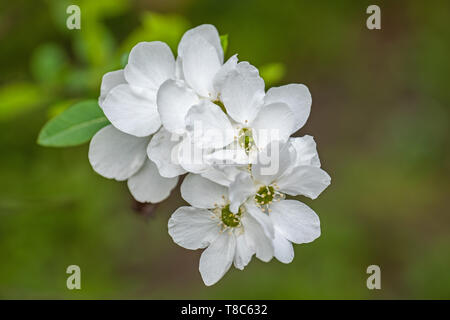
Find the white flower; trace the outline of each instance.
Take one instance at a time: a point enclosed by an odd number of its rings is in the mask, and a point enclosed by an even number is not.
[[[94,170],[101,175],[107,178],[122,181],[126,180],[131,193],[136,200],[142,202],[150,202],[154,203],[159,202],[165,199],[169,196],[170,192],[177,184],[178,178],[165,178],[160,175],[155,164],[147,158],[146,150],[150,141],[150,137],[137,137],[124,133],[117,129],[112,125],[108,125],[97,132],[91,141],[89,148],[89,160]]]
[[[150,145],[149,154],[150,159],[160,157],[161,150],[176,149],[172,154],[176,158],[171,161],[156,161],[161,172],[173,172],[173,176],[180,170],[179,165],[186,171],[202,174],[209,169],[212,163],[230,161],[236,164],[247,164],[251,162],[251,155],[257,152],[256,147],[263,148],[272,140],[286,141],[290,135],[304,125],[309,115],[311,103],[310,93],[304,85],[294,84],[272,89],[265,93],[264,82],[256,68],[247,62],[238,63],[236,55],[223,64],[223,53],[218,32],[213,25],[201,25],[185,33],[178,46],[178,57],[179,77],[175,79],[167,79],[161,86],[157,94],[157,104],[163,126],[169,132],[180,136],[180,143],[175,143],[170,135],[165,135],[156,148]],[[201,155],[200,159],[193,156],[196,152]],[[177,167],[172,166],[173,161],[177,163]],[[166,164],[169,168],[161,169]]]
[[[218,100],[220,86],[228,71],[238,63],[235,55],[223,64],[223,51],[218,33],[215,27],[211,25],[202,25],[186,32],[179,43],[177,60],[179,69],[178,78],[165,81],[159,90],[157,96],[157,104],[163,126],[169,132],[180,136],[180,140],[175,142],[169,134],[161,138],[158,146],[151,145],[149,149],[149,155],[151,159],[160,157],[161,152],[170,149],[176,149],[171,153],[175,159],[171,160],[180,165],[184,170],[192,172],[200,172],[208,170],[209,166],[202,157],[203,150],[199,151],[201,156],[193,160],[193,155],[197,150],[200,142],[196,136],[195,141],[186,136],[187,128],[186,115],[190,108],[194,106],[201,110],[208,110],[209,119],[203,119],[202,124],[204,130],[213,128],[220,136],[209,136],[208,140],[203,143],[203,147],[220,148],[230,143],[233,139],[232,128],[225,113],[217,105],[211,102]],[[178,169],[171,166],[170,162],[164,161],[155,161],[161,171],[176,173]],[[229,135],[222,135],[223,131]],[[170,168],[161,168],[166,165]]]
[[[301,195],[314,199],[330,184],[330,177],[320,166],[314,140],[309,135],[302,138],[291,138],[288,144],[281,145],[279,157],[274,159],[267,165],[273,165],[273,161],[278,161],[278,169],[271,174],[261,174],[266,167],[259,163],[252,165],[251,173],[241,173],[229,187],[230,209],[234,213],[244,202],[248,206],[249,202],[253,203],[258,209],[269,217],[274,227],[274,254],[277,259],[285,263],[291,262],[294,256],[293,248],[291,243],[308,243],[320,236],[320,220],[313,210],[298,200],[286,200],[286,195],[294,196]]]
[[[112,125],[106,127],[97,132],[91,141],[89,149],[89,160],[94,170],[105,177],[121,181],[127,180],[128,186],[135,199],[141,202],[160,202],[169,196],[170,192],[176,185],[178,179],[177,175],[164,175],[165,171],[160,174],[154,162],[147,159],[147,149],[151,139],[151,135],[154,134],[155,145],[159,137],[165,133],[160,131],[156,133],[161,126],[161,123],[156,104],[156,96],[161,83],[170,78],[175,78],[177,69],[174,57],[170,49],[165,43],[155,41],[139,43],[131,50],[127,65],[124,70],[113,71],[104,75],[102,82],[99,104]]]
[[[224,118],[218,106],[209,101],[191,107],[186,115],[187,128],[195,129],[195,123],[207,123],[207,129],[215,129],[223,132],[211,135],[214,130],[203,130],[200,134],[193,132],[196,136],[195,140],[203,146],[219,148],[220,144],[214,145],[210,141],[215,141],[219,137],[223,137],[223,144],[228,145],[225,149],[214,152],[209,158],[215,161],[235,161],[236,164],[251,163],[258,152],[273,140],[286,141],[296,131],[304,125],[310,113],[311,101],[311,96],[306,86],[298,84],[294,84],[270,89],[266,95],[264,82],[256,68],[246,62],[240,62],[224,74],[220,86],[219,104],[229,117]]]
[[[182,196],[191,206],[180,207],[173,214],[168,223],[169,233],[174,242],[185,248],[193,250],[206,248],[201,255],[199,269],[205,285],[211,285],[219,281],[228,270],[233,262],[235,267],[242,270],[250,261],[254,253],[260,259],[267,262],[273,257],[273,248],[272,239],[274,235],[273,227],[267,215],[257,210],[255,206],[240,206],[235,213],[231,212],[228,197],[228,191],[226,187],[216,184],[196,174],[188,174],[183,182],[181,189]]]
[[[89,150],[89,159],[94,170],[105,177],[127,182],[130,191],[137,200],[143,202],[158,202],[168,197],[181,175],[189,172],[181,186],[181,195],[191,205],[178,208],[168,221],[169,234],[177,244],[190,250],[205,249],[201,255],[199,269],[205,285],[211,285],[220,280],[232,265],[241,270],[249,263],[253,255],[266,263],[274,256],[283,263],[292,262],[294,254],[292,243],[308,243],[320,236],[320,221],[314,211],[300,201],[287,199],[287,196],[303,195],[315,199],[330,183],[331,177],[322,169],[314,140],[310,135],[295,139],[289,137],[304,125],[309,115],[312,101],[308,88],[300,84],[291,84],[265,90],[265,85],[256,68],[247,62],[238,62],[236,54],[224,63],[224,55],[218,32],[213,25],[201,25],[186,32],[180,41],[176,61],[168,45],[157,41],[140,43],[132,49],[126,69],[108,73],[103,77],[99,104],[112,124],[100,130],[92,139]]]
[[[176,103],[180,98],[190,106],[189,97],[182,91],[178,92],[176,86],[180,81],[184,81],[197,90],[199,96],[208,90],[208,96],[215,94],[207,79],[212,77],[212,65],[224,70],[217,72],[218,82],[227,68],[221,68],[223,60],[223,52],[217,31],[213,25],[202,25],[186,32],[179,45],[178,50],[180,55],[176,61],[169,47],[164,43],[157,41],[139,43],[131,50],[127,65],[124,70],[109,72],[103,77],[99,104],[114,128],[103,129],[96,134],[90,144],[89,159],[95,171],[108,178],[119,180],[127,180],[131,192],[138,201],[147,202],[159,202],[166,198],[176,184],[178,176],[188,171],[180,165],[178,153],[181,146],[191,144],[186,140],[182,145],[178,136],[174,135],[177,131],[168,131],[161,127],[161,118],[168,118],[169,128],[171,121],[183,115],[183,109],[170,109],[160,117],[156,103],[157,97],[163,83],[175,83],[174,91],[166,91],[165,101],[171,107],[177,107]],[[206,171],[210,169],[202,163],[199,169],[190,164],[185,166],[189,171]],[[230,65],[237,59],[230,59]],[[199,101],[196,94],[195,103]],[[151,161],[146,160],[145,153]],[[152,190],[158,188],[158,193]],[[155,173],[155,164],[158,169]],[[125,154],[126,156],[115,156]]]

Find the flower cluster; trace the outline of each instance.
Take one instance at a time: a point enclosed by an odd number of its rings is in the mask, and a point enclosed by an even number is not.
[[[225,274],[232,264],[242,270],[250,261],[253,255],[266,262],[273,257],[284,263],[292,262],[294,254],[292,243],[305,243],[313,241],[320,235],[320,221],[314,211],[304,204],[288,197],[302,195],[315,199],[330,183],[330,176],[321,169],[315,142],[311,136],[295,137],[290,136],[304,125],[310,113],[311,97],[306,85],[292,84],[265,90],[265,84],[257,69],[247,62],[239,62],[236,54],[225,62],[219,34],[213,25],[202,25],[186,32],[180,41],[176,59],[165,43],[157,41],[138,43],[130,53],[128,63],[124,69],[105,74],[102,82],[99,104],[111,124],[100,130],[92,139],[89,150],[89,160],[95,171],[105,177],[127,182],[131,193],[139,202],[159,202],[167,198],[181,176],[185,176],[181,186],[182,197],[191,205],[178,208],[168,222],[169,234],[176,243],[187,249],[204,249],[200,259],[200,273],[206,285],[213,285]]]

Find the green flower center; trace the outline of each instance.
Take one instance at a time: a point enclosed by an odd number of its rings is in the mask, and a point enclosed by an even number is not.
[[[238,138],[238,142],[240,146],[244,149],[247,154],[248,154],[255,144],[254,141],[252,133],[252,130],[248,128],[243,128],[239,131]]]
[[[239,209],[238,213],[235,214],[230,211],[230,206],[229,204],[222,208],[221,213],[221,219],[224,224],[229,227],[235,227],[239,226],[241,214],[242,214],[241,209]]]
[[[260,206],[271,204],[274,199],[275,192],[274,187],[270,186],[262,186],[257,192],[255,196],[255,200]]]
[[[263,186],[259,189],[254,197],[255,202],[257,207],[259,207],[263,212],[267,213],[267,214],[271,212],[270,206],[273,202],[277,202],[282,200],[285,199],[285,195],[278,191],[277,192],[278,186],[275,184],[267,186]]]

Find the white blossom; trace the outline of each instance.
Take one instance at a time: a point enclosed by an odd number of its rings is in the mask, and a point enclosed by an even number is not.
[[[306,205],[299,201],[286,199],[286,195],[293,196],[302,195],[314,199],[330,184],[331,178],[321,167],[313,138],[309,136],[301,138],[291,138],[288,144],[280,145],[279,156],[270,160],[277,162],[277,169],[271,174],[262,174],[265,166],[258,163],[253,165],[250,172],[239,174],[229,188],[230,210],[234,213],[243,203],[248,206],[248,202],[256,206],[258,211],[268,215],[274,227],[274,253],[276,258],[282,262],[287,263],[292,261],[294,254],[291,242],[299,244],[311,242],[320,236],[320,220],[313,210]],[[266,165],[274,165],[270,163]]]
[[[173,214],[168,222],[169,234],[176,243],[185,248],[193,250],[206,248],[201,255],[199,269],[205,285],[211,285],[219,281],[229,269],[233,263],[235,267],[242,270],[250,261],[253,255],[262,260],[268,262],[273,256],[273,244],[274,230],[271,222],[267,215],[251,207],[242,206],[234,213],[230,211],[230,203],[228,197],[228,189],[196,174],[188,174],[183,182],[181,189],[182,197],[191,205],[178,208]]]
[[[191,205],[178,208],[168,222],[169,234],[175,242],[188,250],[205,249],[201,255],[199,269],[205,285],[211,285],[220,280],[233,264],[237,269],[243,269],[254,255],[265,263],[275,256],[282,263],[290,263],[294,256],[292,243],[308,243],[320,236],[320,219],[313,210],[301,202],[287,197],[301,195],[314,199],[330,184],[331,178],[321,167],[315,141],[311,136],[290,137],[304,125],[310,114],[312,100],[308,88],[301,84],[290,84],[265,90],[265,84],[256,67],[247,62],[238,62],[236,54],[225,62],[219,34],[213,25],[201,25],[186,32],[179,43],[177,59],[166,44],[158,41],[138,43],[131,51],[128,63],[124,69],[104,74],[100,91],[99,104],[111,124],[100,130],[92,139],[89,150],[89,160],[95,171],[105,177],[127,182],[132,195],[140,202],[159,202],[168,197],[181,175],[188,173],[181,186],[181,196]]]
[[[179,46],[179,52],[185,52],[176,61],[170,48],[165,43],[158,41],[139,43],[131,50],[126,67],[122,70],[113,71],[104,75],[101,86],[99,104],[112,125],[105,127],[94,136],[91,142],[89,152],[89,159],[95,171],[105,177],[115,179],[120,181],[127,180],[130,191],[137,200],[143,202],[158,202],[167,198],[177,182],[178,176],[187,172],[174,159],[172,155],[177,142],[174,136],[161,127],[161,119],[156,102],[159,88],[166,80],[177,81],[181,79],[192,79],[194,65],[188,63],[193,59],[192,46],[199,42],[209,42],[213,47],[218,59],[223,60],[223,52],[217,30],[212,25],[203,25],[186,32]],[[201,86],[201,82],[193,80],[197,87]],[[181,63],[182,56],[187,60],[186,64]]]
[[[135,46],[130,54],[129,62],[125,69],[111,72],[104,75],[101,87],[101,94],[99,98],[99,104],[111,124],[98,131],[91,141],[89,148],[89,160],[94,170],[104,177],[121,181],[126,180],[130,191],[134,198],[141,202],[160,202],[169,196],[171,190],[176,186],[178,178],[161,176],[154,162],[149,160],[146,151],[151,139],[151,134],[155,133],[161,126],[155,102],[156,91],[162,78],[174,74],[169,62],[164,66],[161,61],[171,61],[172,55],[168,46],[160,42],[142,43]],[[147,69],[160,70],[160,79],[153,77],[147,78],[135,70],[145,54],[156,59],[147,61]],[[158,54],[162,57],[157,59]]]

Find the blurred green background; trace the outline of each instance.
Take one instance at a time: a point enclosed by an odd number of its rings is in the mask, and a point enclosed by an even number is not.
[[[335,298],[389,299],[394,298],[450,298],[450,244],[449,187],[450,51],[449,2],[389,1],[295,1],[243,0],[60,1],[19,1],[0,1],[0,147],[0,298],[123,298],[127,299],[158,298],[290,299]],[[37,135],[45,122],[78,100],[98,97],[101,77],[105,72],[120,68],[130,48],[139,41],[164,40],[174,49],[184,30],[203,23],[211,23],[230,38],[227,57],[239,52],[239,58],[262,68],[269,86],[295,82],[307,84],[313,96],[312,112],[307,124],[296,135],[310,134],[316,138],[323,166],[332,176],[332,185],[315,201],[304,199],[321,217],[322,236],[310,245],[295,245],[295,261],[287,266],[275,260],[265,264],[255,258],[243,272],[233,268],[214,287],[204,287],[198,271],[199,251],[189,251],[175,245],[167,233],[167,219],[182,202],[178,191],[157,208],[133,204],[125,184],[103,178],[93,172],[87,158],[88,145],[70,148],[44,148],[36,144]],[[69,291],[66,287],[66,267],[72,264],[80,265],[82,272],[82,290]],[[65,27],[68,4],[78,4],[81,9],[82,30],[69,30]],[[366,29],[366,7],[377,3],[381,8],[382,30]],[[372,264],[381,266],[382,290],[366,289],[366,267]]]

